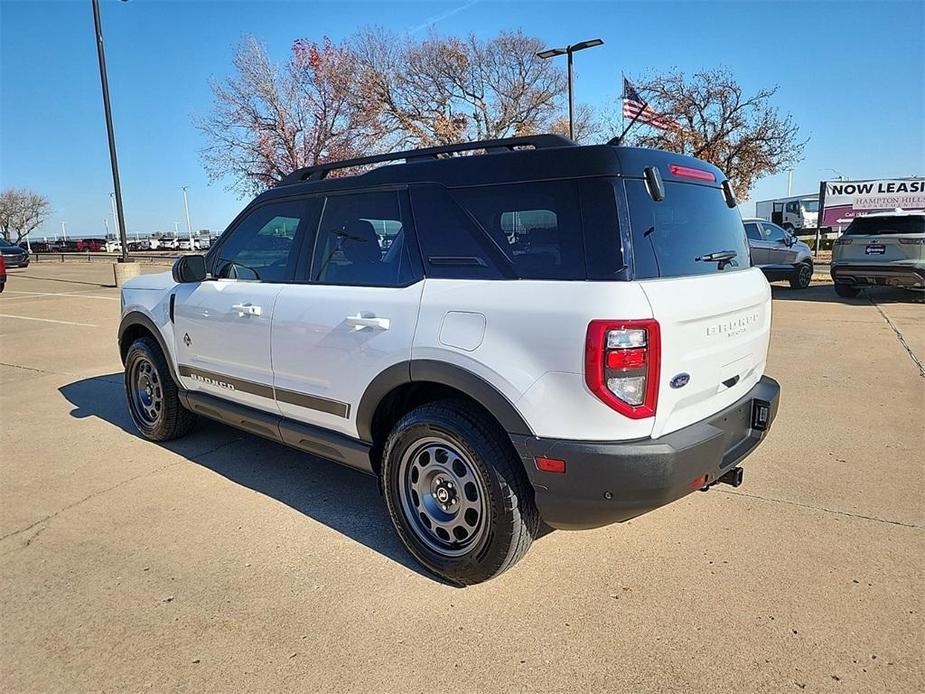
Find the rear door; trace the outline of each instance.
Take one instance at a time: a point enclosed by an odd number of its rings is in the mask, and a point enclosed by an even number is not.
[[[291,200],[265,203],[251,210],[226,233],[211,260],[211,278],[199,283],[178,285],[175,295],[175,349],[181,382],[185,388],[201,391],[268,411],[276,411],[270,357],[270,328],[277,295],[293,272],[306,210],[305,200]]]
[[[634,245],[635,274],[646,295],[661,331],[661,353],[657,409],[652,434],[654,438],[701,420],[732,404],[750,390],[763,375],[767,354],[771,314],[770,287],[759,269],[749,267],[744,229],[738,210],[728,206],[720,187],[666,180],[664,200],[654,202],[641,179],[625,181]],[[706,260],[710,254],[724,251],[736,253],[730,262]]]
[[[313,244],[307,245],[297,282],[283,288],[277,301],[272,331],[272,357],[276,395],[281,413],[290,418],[357,437],[356,409],[369,383],[389,366],[409,360],[423,286],[421,267],[410,221],[407,192],[395,189],[328,195]]]
[[[744,223],[751,259],[752,266],[762,266],[767,265],[769,261],[769,257],[767,245],[760,227],[759,222],[753,221]]]

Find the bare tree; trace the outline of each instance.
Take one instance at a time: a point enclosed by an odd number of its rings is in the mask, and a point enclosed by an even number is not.
[[[336,45],[326,38],[319,43],[298,39],[292,46],[289,62],[282,67],[273,63],[263,44],[253,37],[246,37],[236,46],[233,57],[234,74],[229,79],[212,81],[213,106],[210,114],[194,120],[207,142],[201,153],[204,166],[212,179],[231,179],[231,187],[243,195],[253,194],[270,186],[295,169],[325,161],[360,156],[375,147],[379,137],[376,115],[361,98],[360,74],[354,53],[346,45]]]
[[[604,140],[604,133],[607,128],[604,122],[599,118],[596,110],[587,104],[580,104],[576,106],[573,122],[573,132],[572,139],[580,144],[601,144]],[[567,113],[552,121],[547,131],[569,137],[569,120]]]
[[[728,176],[740,199],[744,199],[758,178],[790,169],[802,159],[802,153],[807,141],[799,139],[799,130],[789,115],[782,117],[770,102],[777,92],[777,87],[761,89],[748,96],[728,69],[721,68],[693,74],[690,79],[681,71],[652,76],[639,82],[637,88],[650,107],[677,122],[678,127],[667,130],[659,130],[637,124],[627,140],[634,144],[683,153],[706,160],[721,168]]]
[[[32,191],[24,189],[8,189],[0,193],[0,232],[7,241],[17,244],[30,233],[41,225],[50,212],[50,204],[47,198]]]
[[[379,28],[363,30],[354,40],[357,56],[363,68],[365,97],[377,107],[380,123],[398,145],[424,146],[536,133],[550,127],[565,89],[563,72],[551,62],[538,59],[535,54],[544,47],[542,42],[519,31],[506,32],[487,40],[471,35],[465,38],[432,34],[419,43]]]

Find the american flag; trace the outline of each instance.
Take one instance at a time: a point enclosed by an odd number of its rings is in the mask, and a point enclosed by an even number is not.
[[[630,120],[634,119],[639,122],[661,130],[670,130],[680,127],[676,121],[648,107],[647,103],[640,96],[628,79],[623,77],[623,117]]]

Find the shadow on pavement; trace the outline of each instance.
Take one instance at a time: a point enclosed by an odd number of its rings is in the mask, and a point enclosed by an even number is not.
[[[795,290],[787,286],[776,284],[771,285],[773,299],[778,300],[835,303],[847,305],[870,306],[872,300],[878,304],[901,303],[921,303],[925,297],[925,293],[911,291],[889,287],[871,287],[862,289],[856,298],[847,298],[839,297],[835,292],[833,283],[815,284],[805,289]]]
[[[270,497],[354,540],[409,569],[438,582],[444,582],[427,572],[405,551],[393,528],[375,479],[359,472],[208,420],[201,420],[199,426],[189,435],[179,440],[157,444],[238,484]],[[138,436],[125,403],[121,372],[81,380],[63,386],[58,390],[75,407],[70,414],[76,418],[98,417],[133,436]]]

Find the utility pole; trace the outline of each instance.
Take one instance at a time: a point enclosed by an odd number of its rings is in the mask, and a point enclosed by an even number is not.
[[[67,242],[67,233],[66,222],[62,221],[61,223],[62,229],[63,241]]]
[[[788,170],[787,191],[787,195],[789,198],[792,194],[792,182],[793,170]]]
[[[573,87],[573,54],[578,51],[597,46],[602,45],[603,41],[600,39],[593,39],[584,41],[561,48],[546,49],[536,54],[540,59],[546,59],[561,55],[567,55],[568,112],[569,114],[569,137],[574,139],[574,110]]]
[[[127,240],[125,234],[125,225],[115,139],[110,102],[109,90],[99,4],[99,0],[91,0],[94,18],[101,85],[108,140],[114,188],[114,195],[118,228],[122,250],[121,262],[127,262]]]
[[[184,185],[181,188],[183,195],[185,210],[187,224],[190,243],[190,250],[195,251],[195,246],[190,219],[187,188],[189,187]]]

